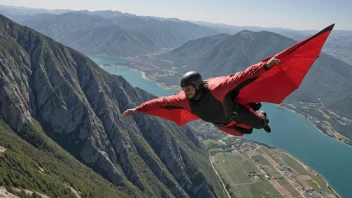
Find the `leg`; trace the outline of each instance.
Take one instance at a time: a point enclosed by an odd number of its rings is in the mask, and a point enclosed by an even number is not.
[[[262,104],[259,102],[255,102],[247,104],[255,111],[257,111],[261,108]]]
[[[253,128],[248,129],[240,127],[238,127],[234,125],[230,127],[232,128],[232,129],[237,131],[243,134],[251,134],[253,132]]]
[[[267,121],[266,117],[262,116],[259,114],[258,113],[249,111],[247,108],[241,105],[237,104],[235,104],[236,110],[234,111],[237,111],[237,115],[234,121],[241,123],[243,123],[253,128],[259,129],[263,128],[267,125]]]
[[[239,127],[234,125],[230,125],[232,126],[216,127],[220,130],[234,136],[243,136],[245,134],[251,134],[253,132],[253,128],[248,129],[246,128]]]

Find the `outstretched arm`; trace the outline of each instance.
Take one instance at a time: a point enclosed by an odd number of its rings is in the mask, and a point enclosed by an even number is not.
[[[259,77],[260,76],[275,65],[280,63],[280,60],[279,60],[274,57],[271,58],[271,59],[266,62],[267,61],[263,61],[256,64],[252,65],[245,70],[234,75],[234,79],[231,80],[235,81],[233,82],[239,84],[248,79],[255,78]]]
[[[188,109],[186,97],[182,95],[181,91],[180,93],[179,93],[175,95],[157,98],[157,99],[150,100],[141,104],[135,108],[126,110],[123,114],[126,116],[132,115],[133,114],[137,112],[144,112],[150,110],[154,108],[161,108],[159,107],[166,108],[179,108]]]
[[[274,66],[275,65],[280,63],[280,60],[279,60],[274,57],[273,56],[270,60],[266,61],[265,60],[256,64],[252,65],[245,70],[241,72],[238,72],[230,76],[223,77],[221,78],[225,79],[220,81],[220,85],[222,88],[222,94],[220,95],[226,94],[231,91],[238,87],[240,89],[259,77]]]

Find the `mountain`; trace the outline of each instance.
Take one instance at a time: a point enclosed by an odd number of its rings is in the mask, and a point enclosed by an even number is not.
[[[152,53],[163,48],[170,48],[179,47],[187,41],[217,34],[212,29],[200,26],[186,21],[166,20],[162,20],[151,17],[141,17],[129,14],[125,14],[115,11],[98,11],[94,12],[84,11],[78,11],[58,15],[50,14],[41,14],[33,16],[18,16],[11,18],[20,24],[30,27],[68,46],[90,55],[105,54],[112,56],[124,56],[132,54],[145,53]],[[75,40],[79,37],[79,41]],[[104,39],[105,35],[108,38]],[[119,37],[123,34],[123,37]]]
[[[6,13],[12,16],[23,15],[33,16],[34,15],[46,13],[51,14],[61,14],[69,12],[70,12],[74,11],[72,10],[57,9],[53,10],[48,9],[32,8],[20,6],[14,6],[0,5],[0,14],[6,15],[4,14]]]
[[[338,59],[343,61],[349,64],[352,64],[352,31],[336,31],[329,40],[327,40],[325,52],[337,58]]]
[[[280,35],[265,31],[261,32],[243,31],[234,35],[226,34],[221,34],[190,41],[180,47],[160,55],[159,57],[173,61],[176,64],[180,66],[179,71],[183,73],[190,70],[194,70],[201,71],[204,76],[209,77],[224,74],[226,74],[245,69],[248,65],[260,61],[265,57],[270,56],[280,50],[285,48],[294,42],[293,40],[287,39]]]
[[[279,52],[296,43],[294,40],[272,32],[262,31],[258,32],[248,31],[242,31],[234,35],[224,34],[217,35],[190,41],[180,47],[159,55],[159,58],[169,60],[174,63],[170,67],[178,67],[177,71],[182,74],[190,70],[200,71],[205,78],[229,74],[244,70],[245,68]],[[290,95],[287,100],[295,100],[311,102],[318,102],[318,98],[322,99],[323,103],[338,113],[347,117],[352,117],[352,109],[350,96],[352,95],[352,91],[348,88],[352,83],[352,66],[322,52],[321,55],[311,68],[304,80],[299,90]],[[331,99],[337,96],[338,93],[339,103]]]
[[[6,14],[10,14],[12,16],[31,16],[43,14],[57,14],[55,15],[62,14],[72,12],[76,12],[76,10],[64,9],[51,9],[33,8],[21,6],[14,6],[0,5],[0,14],[2,14],[6,16]],[[110,18],[117,17],[123,15],[131,15],[133,14],[118,12],[120,11],[104,10],[91,11],[85,10],[78,11],[87,14],[99,16],[106,18]]]
[[[106,21],[107,24],[114,24],[127,29],[158,29],[166,31],[171,33],[176,34],[183,38],[186,41],[200,38],[216,34],[216,32],[212,29],[195,24],[187,21],[175,20],[160,20],[160,18],[146,17],[130,15],[122,15],[124,16],[112,18]]]
[[[84,10],[82,10],[78,12],[83,13],[85,14],[98,16],[106,18],[110,18],[119,17],[125,15],[131,15],[131,14],[119,12],[119,11],[106,10],[92,11]]]
[[[100,24],[104,19],[103,17],[85,14],[81,13],[71,12],[67,13],[58,15],[50,14],[42,14],[31,16],[17,16],[14,20],[20,24],[31,27],[37,31],[52,38],[57,41],[66,43],[65,42],[67,35],[73,32],[92,29],[96,27],[95,23],[96,24]]]
[[[21,26],[1,15],[0,20],[0,98],[1,137],[0,144],[7,149],[0,159],[6,158],[6,163],[18,164],[18,166],[0,164],[1,183],[10,186],[33,189],[43,193],[53,194],[58,185],[60,190],[66,185],[72,186],[85,197],[111,197],[111,193],[116,192],[115,197],[125,196],[140,197],[224,197],[225,193],[208,160],[208,154],[188,126],[181,128],[171,122],[159,118],[138,114],[127,118],[122,115],[123,111],[151,98],[155,97],[142,90],[134,88],[122,77],[108,74],[91,60],[77,51],[63,45],[29,28]],[[63,189],[54,196],[70,196]],[[40,168],[45,171],[39,176],[31,174]],[[21,178],[28,182],[23,185],[17,181]],[[97,173],[104,178],[98,177]]]
[[[75,12],[83,14],[89,23],[91,17],[85,16],[87,15],[105,18],[111,22],[104,23],[98,22],[93,19],[92,22],[96,27],[115,25],[129,29],[150,29],[150,27],[162,29],[158,31],[161,38],[159,42],[170,43],[169,45],[173,47],[177,47],[187,41],[217,34],[225,33],[230,34],[234,34],[244,30],[255,31],[270,31],[293,39],[297,41],[303,40],[319,30],[295,30],[290,28],[272,27],[246,26],[237,26],[218,23],[214,23],[199,21],[183,21],[176,18],[167,18],[148,16],[139,16],[132,14],[109,10],[92,11],[84,10],[79,11],[69,10],[50,10],[11,6],[0,6],[0,13],[21,24],[31,27],[40,32],[51,37],[60,42],[72,47],[69,41],[65,42],[65,35],[68,34],[78,36],[72,32],[76,30],[82,30],[81,23],[73,23],[79,27],[75,28],[69,23],[77,21],[74,15],[72,19],[67,18],[63,21],[53,19],[53,17],[62,18],[56,15]],[[349,64],[352,64],[351,54],[352,54],[351,48],[352,44],[351,41],[352,31],[344,30],[334,30],[326,42],[326,46],[323,51]],[[125,56],[118,50],[116,51],[104,46],[107,50],[114,53],[103,53],[110,55]],[[87,49],[83,46],[79,46],[80,51],[87,53],[92,53]],[[137,49],[137,54],[145,50],[143,49]],[[134,51],[131,51],[126,54],[134,54]],[[171,27],[172,31],[165,31]],[[98,49],[90,49],[94,51],[98,51]],[[154,52],[151,48],[148,52]],[[86,23],[83,18],[83,25]],[[34,15],[40,15],[35,18]],[[105,43],[109,43],[108,39]],[[87,40],[85,43],[91,41]],[[83,49],[88,51],[81,51]],[[161,45],[159,48],[163,48]],[[133,46],[131,49],[135,49]]]
[[[156,30],[136,29],[124,29],[117,26],[111,25],[113,26],[107,26],[86,30],[76,31],[72,33],[67,35],[64,43],[66,43],[71,47],[77,50],[90,54],[101,54],[101,53],[112,56],[116,55],[123,56],[132,56],[138,54],[144,54],[159,50],[163,48],[171,48],[178,45],[184,42],[182,38],[165,34]]]
[[[265,27],[251,26],[236,26],[224,24],[213,23],[198,21],[194,21],[194,23],[207,27],[211,28],[217,32],[218,34],[223,33],[231,34],[235,34],[241,31],[246,30],[257,32],[260,31],[268,31],[276,33],[293,39],[299,41],[309,37],[310,37],[320,30],[296,30],[288,28]],[[349,64],[352,64],[352,32],[351,30],[334,30],[330,35],[325,44],[323,51],[324,52],[335,57],[336,58]]]
[[[231,34],[235,34],[244,30],[256,32],[263,31],[267,31],[276,33],[291,38],[301,40],[305,38],[305,37],[309,35],[309,33],[313,32],[314,35],[314,31],[310,31],[308,33],[304,31],[295,30],[290,28],[274,27],[270,27],[250,26],[238,26],[219,23],[214,23],[199,21],[194,21],[194,23],[207,27],[211,28],[217,32],[218,34],[223,33]]]

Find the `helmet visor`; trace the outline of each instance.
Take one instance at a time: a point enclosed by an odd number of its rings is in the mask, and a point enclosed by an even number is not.
[[[183,85],[182,88],[183,91],[189,91],[195,88],[194,85]]]

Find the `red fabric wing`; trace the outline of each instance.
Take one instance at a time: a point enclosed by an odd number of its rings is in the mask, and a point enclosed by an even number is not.
[[[147,110],[143,112],[150,115],[158,116],[165,119],[175,122],[178,126],[181,126],[191,121],[199,119],[199,117],[186,110],[182,109],[173,109],[157,108],[159,109]]]
[[[309,70],[318,57],[325,42],[334,26],[333,24],[311,37],[299,42],[276,55],[277,58],[280,59],[280,63],[268,71],[255,81],[241,90],[237,99],[239,103],[244,104],[252,102],[267,102],[279,104],[290,94],[298,88]],[[268,60],[272,57],[269,57],[264,60]]]

